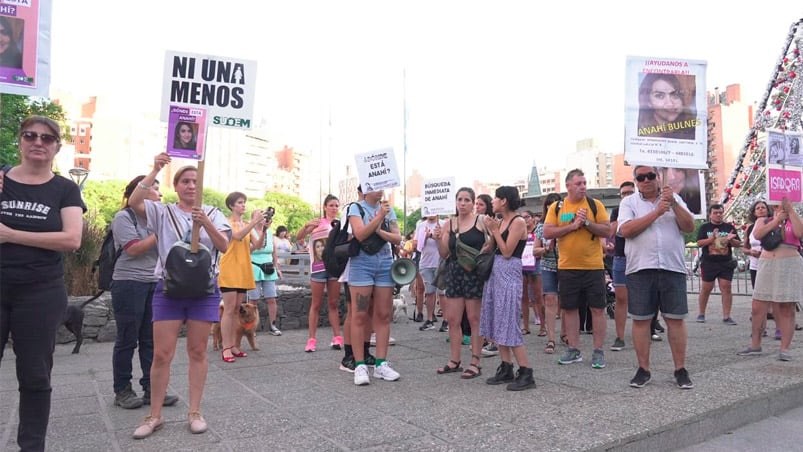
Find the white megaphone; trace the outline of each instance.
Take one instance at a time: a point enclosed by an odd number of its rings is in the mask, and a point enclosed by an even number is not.
[[[394,283],[403,286],[409,284],[415,280],[418,272],[416,264],[412,259],[402,258],[394,261],[391,268],[391,276]]]

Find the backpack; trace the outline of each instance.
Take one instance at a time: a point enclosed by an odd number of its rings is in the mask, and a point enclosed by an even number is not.
[[[112,279],[116,263],[123,251],[122,247],[116,248],[111,225],[107,229],[107,231],[101,246],[99,255],[93,264],[92,269],[93,275],[97,274],[97,286],[100,291],[109,291],[111,288]],[[136,216],[131,208],[127,207],[124,210],[130,217],[135,228],[137,224]]]
[[[340,220],[334,220],[330,223],[332,228],[330,231],[322,254],[324,266],[329,276],[334,277],[340,277],[344,271],[350,255],[348,250],[351,244],[351,240],[349,237],[348,226],[342,228]]]
[[[597,212],[597,208],[596,204],[595,199],[588,196],[586,196],[586,201],[589,207],[594,219],[596,219]],[[558,215],[563,203],[563,200],[560,200],[557,205],[555,211],[556,219],[557,217],[559,221]],[[595,240],[596,236],[592,234],[591,240]]]
[[[178,237],[184,237],[172,245],[164,261],[163,276],[163,291],[166,296],[180,299],[205,297],[215,292],[215,282],[212,257],[208,248],[199,242],[197,252],[192,253],[190,239],[191,227],[182,235],[178,220],[171,208],[167,205],[167,213]],[[213,207],[206,215],[210,215],[214,211]]]

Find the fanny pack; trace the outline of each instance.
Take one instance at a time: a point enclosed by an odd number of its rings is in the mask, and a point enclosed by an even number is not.
[[[275,268],[273,262],[257,263],[253,262],[250,262],[260,268],[262,272],[266,275],[271,275],[275,272]]]

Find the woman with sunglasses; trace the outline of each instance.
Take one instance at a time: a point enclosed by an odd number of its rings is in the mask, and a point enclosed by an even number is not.
[[[51,401],[51,373],[56,333],[67,306],[67,292],[64,280],[62,253],[76,250],[80,247],[82,235],[82,213],[86,210],[78,186],[68,179],[54,174],[52,170],[54,158],[60,149],[60,126],[50,118],[32,115],[21,123],[19,139],[20,164],[0,173],[0,275],[0,361],[10,334],[13,340],[20,397],[17,436],[17,446],[24,451],[44,451]]]

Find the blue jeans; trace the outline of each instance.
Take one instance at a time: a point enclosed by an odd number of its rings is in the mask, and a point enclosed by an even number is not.
[[[44,451],[51,404],[51,374],[55,344],[56,331],[63,320],[67,305],[67,295],[63,278],[57,278],[51,281],[34,284],[0,284],[0,362],[10,333],[13,339],[13,350],[16,357],[16,372],[20,394],[17,442],[22,451]]]
[[[113,371],[113,387],[116,394],[124,389],[130,384],[132,377],[132,362],[135,349],[139,348],[139,358],[142,375],[140,384],[144,390],[150,390],[150,371],[154,352],[152,317],[152,300],[156,283],[150,283],[127,280],[114,280],[111,289],[113,309],[116,323],[117,331],[112,357]]]

